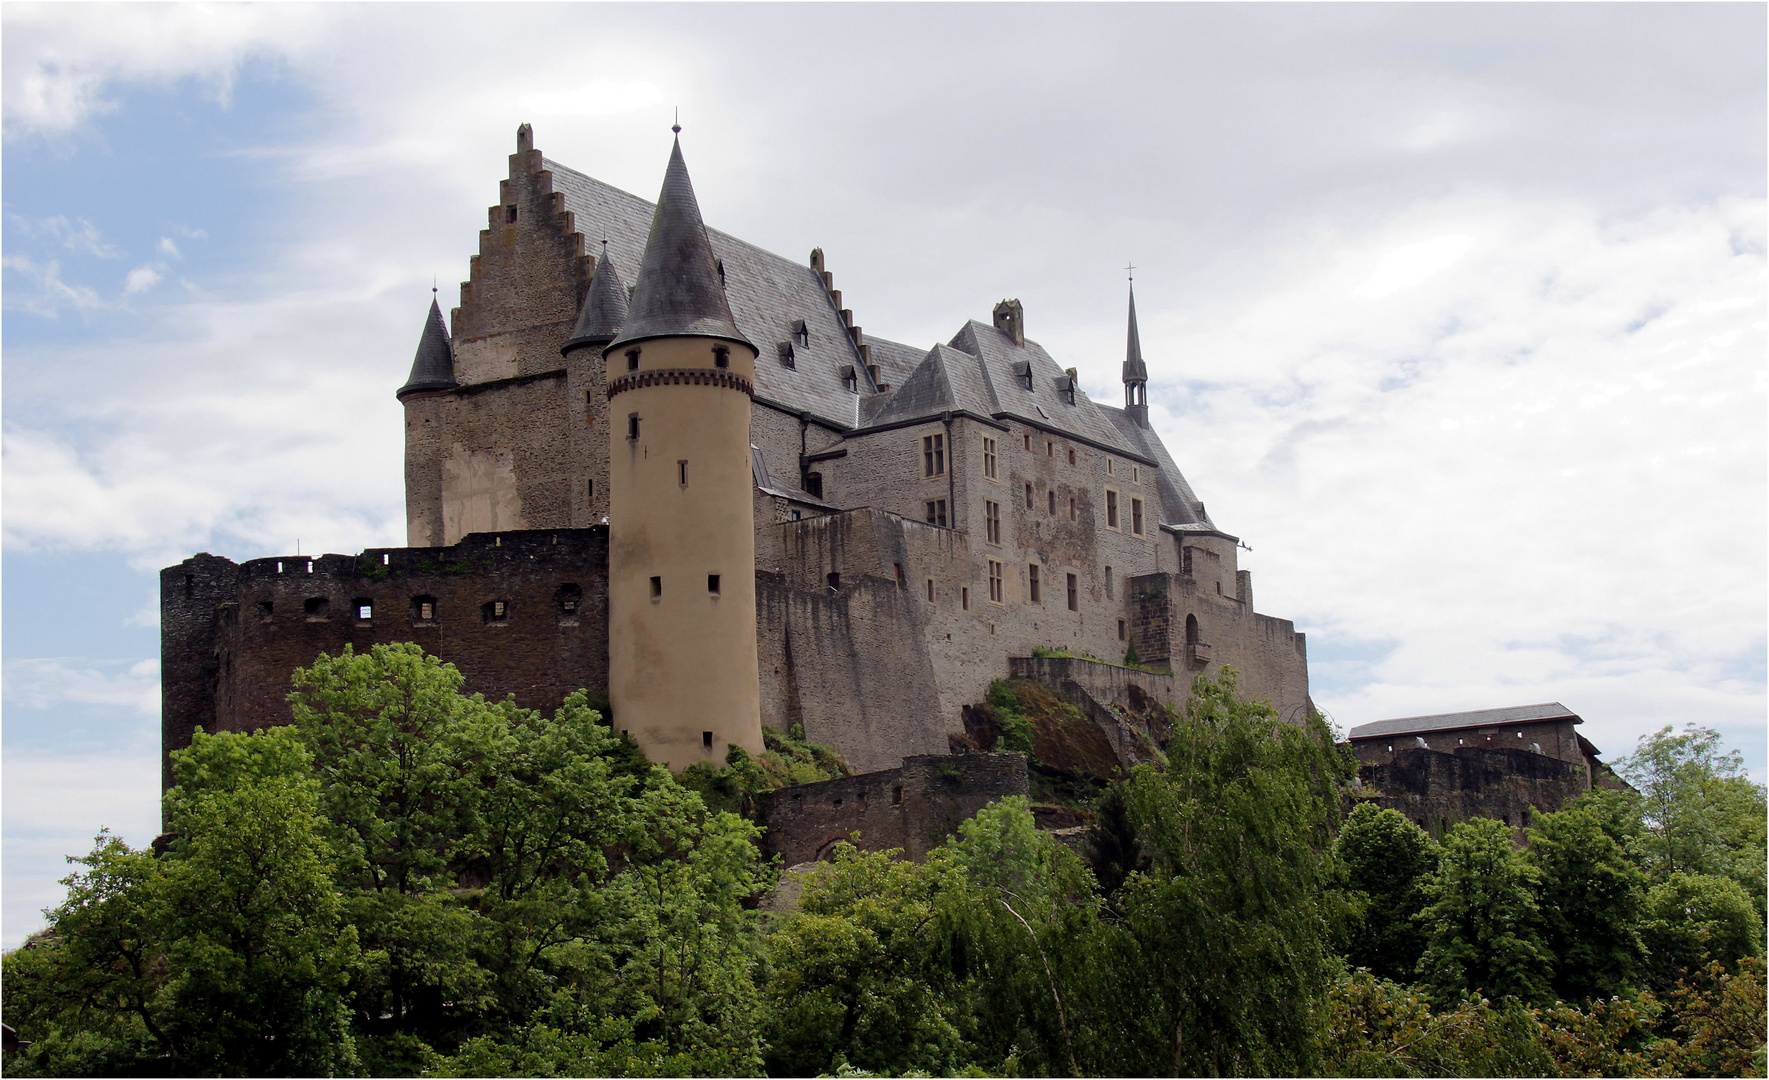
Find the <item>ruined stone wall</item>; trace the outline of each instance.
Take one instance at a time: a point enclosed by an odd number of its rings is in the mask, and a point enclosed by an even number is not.
[[[997,799],[1028,793],[1026,762],[1021,754],[979,754],[958,756],[916,756],[905,759],[901,767],[790,788],[773,793],[763,802],[763,853],[781,855],[785,866],[829,858],[836,844],[857,832],[856,845],[867,852],[901,848],[910,859],[921,859],[976,812]]]
[[[576,688],[607,689],[607,530],[600,528],[473,536],[450,548],[369,549],[360,555],[266,558],[242,563],[202,554],[161,572],[164,671],[162,690],[163,753],[187,746],[193,729],[245,731],[288,722],[289,675],[323,653],[335,655],[349,644],[361,653],[376,644],[411,641],[463,671],[466,690],[498,699],[513,693],[519,706],[551,710]],[[369,605],[369,618],[358,617],[360,604]]]
[[[1454,823],[1476,817],[1497,819],[1517,829],[1520,841],[1529,808],[1545,812],[1557,811],[1590,788],[1590,770],[1582,764],[1514,748],[1493,749],[1465,746],[1448,753],[1427,749],[1401,749],[1398,745],[1388,762],[1360,765],[1359,778],[1365,789],[1376,793],[1377,806],[1396,809],[1439,838]]]
[[[1500,749],[1536,752],[1573,764],[1586,766],[1588,759],[1580,745],[1574,722],[1568,718],[1531,723],[1498,725],[1454,730],[1400,734],[1356,739],[1351,744],[1360,764],[1385,764],[1393,760],[1397,753],[1417,749],[1416,739],[1423,739],[1429,749],[1443,753],[1453,753],[1462,748]]]

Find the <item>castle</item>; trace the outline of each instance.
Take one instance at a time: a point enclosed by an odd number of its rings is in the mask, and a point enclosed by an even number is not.
[[[997,679],[1046,667],[1035,655],[1062,654],[1063,685],[1083,698],[1182,701],[1192,676],[1234,665],[1244,691],[1296,719],[1310,711],[1304,639],[1291,622],[1254,612],[1250,573],[1236,568],[1237,538],[1217,527],[1150,425],[1133,293],[1129,300],[1122,408],[1091,401],[1076,377],[1027,335],[1027,313],[1012,299],[928,348],[863,333],[818,250],[800,264],[704,226],[678,140],[655,205],[543,157],[525,124],[450,318],[433,302],[404,387],[407,548],[235,562],[203,553],[162,572],[164,751],[187,746],[193,729],[247,730],[287,720],[288,673],[324,651],[409,640],[462,669],[469,689],[548,709],[578,686],[608,693],[616,725],[671,768],[724,760],[728,743],[759,750],[762,727],[802,729],[862,771],[892,770],[963,745],[965,711]]]

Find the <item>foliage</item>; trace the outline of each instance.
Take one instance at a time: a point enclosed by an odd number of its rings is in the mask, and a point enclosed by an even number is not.
[[[1337,839],[1335,851],[1344,870],[1348,887],[1365,897],[1361,918],[1348,937],[1347,962],[1368,968],[1383,979],[1410,980],[1426,945],[1426,930],[1417,917],[1428,903],[1423,884],[1437,869],[1439,852],[1432,838],[1400,812],[1364,802],[1353,808]]]
[[[1113,912],[1076,958],[1086,988],[1075,1029],[1088,1034],[1077,1048],[1085,1071],[1136,1075],[1271,1074],[1307,1072],[1315,1042],[1309,1018],[1332,976],[1327,937],[1345,907],[1327,888],[1344,768],[1325,725],[1294,726],[1282,723],[1268,705],[1238,701],[1232,670],[1216,681],[1200,678],[1168,744],[1168,767],[1139,766],[1123,785],[1125,813],[1149,868],[1131,873],[1113,899]]]
[[[1537,872],[1511,847],[1512,830],[1494,819],[1473,819],[1456,824],[1445,838],[1439,868],[1423,887],[1430,904],[1420,916],[1430,936],[1418,971],[1437,1005],[1447,1008],[1468,991],[1497,998],[1514,996],[1530,1004],[1549,1000],[1551,957],[1540,942],[1540,911],[1534,894]]]
[[[823,746],[805,742],[801,725],[794,724],[792,732],[785,735],[768,728],[763,728],[764,752],[755,758],[737,744],[728,746],[725,767],[717,767],[703,762],[692,765],[678,778],[683,785],[698,792],[711,808],[728,811],[756,821],[759,816],[761,799],[770,792],[794,785],[814,783],[851,774],[837,752]]]
[[[1604,828],[1602,818],[1588,810],[1573,809],[1533,815],[1525,858],[1537,875],[1536,896],[1541,917],[1543,943],[1554,961],[1553,991],[1570,1002],[1626,993],[1633,985],[1643,953],[1639,935],[1644,877]]]
[[[1642,934],[1648,953],[1648,982],[1654,989],[1668,990],[1678,981],[1698,973],[1710,963],[1717,962],[1732,970],[1745,957],[1761,957],[1763,950],[1763,927],[1742,888],[1733,879],[1709,875],[1673,873],[1668,880],[1653,886],[1645,894]]]
[[[1665,882],[1676,872],[1715,875],[1734,879],[1754,902],[1759,921],[1765,917],[1765,839],[1766,819],[1765,788],[1747,778],[1740,753],[1722,751],[1718,732],[1691,724],[1678,734],[1670,726],[1642,739],[1635,752],[1615,762],[1615,771],[1630,782],[1640,794],[1643,828],[1636,842],[1636,851],[1653,882]]]

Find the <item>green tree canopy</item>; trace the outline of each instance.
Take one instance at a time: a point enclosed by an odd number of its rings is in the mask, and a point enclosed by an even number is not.
[[[1554,961],[1553,992],[1574,1003],[1623,993],[1633,986],[1642,954],[1639,932],[1645,878],[1606,830],[1602,818],[1591,811],[1574,809],[1533,815],[1525,858],[1536,874],[1543,943]]]
[[[1540,940],[1540,913],[1535,896],[1536,872],[1512,847],[1512,830],[1497,820],[1477,818],[1455,824],[1444,840],[1439,868],[1424,888],[1430,903],[1420,917],[1428,932],[1428,943],[1418,971],[1439,1006],[1452,1006],[1465,991],[1495,997],[1513,996],[1537,1004],[1550,998],[1551,957]]]
[[[1426,930],[1417,918],[1428,902],[1423,886],[1438,865],[1438,847],[1428,834],[1398,811],[1362,801],[1347,818],[1334,847],[1351,888],[1366,897],[1361,918],[1349,936],[1347,960],[1357,966],[1368,967],[1380,978],[1404,981],[1412,979],[1426,944]]]

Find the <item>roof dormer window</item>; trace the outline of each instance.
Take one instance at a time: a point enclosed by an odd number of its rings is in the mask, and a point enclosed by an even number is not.
[[[1033,376],[1030,361],[1021,361],[1013,363],[1013,374],[1025,390],[1029,391],[1033,390]]]
[[[792,319],[790,325],[791,336],[799,346],[808,346],[809,340],[808,328],[805,319]]]
[[[851,393],[858,393],[858,384],[856,368],[852,365],[848,365],[841,368],[841,377],[844,389]]]
[[[782,341],[777,343],[777,353],[780,364],[784,367],[791,369],[796,367],[796,360],[794,346],[791,341]]]

